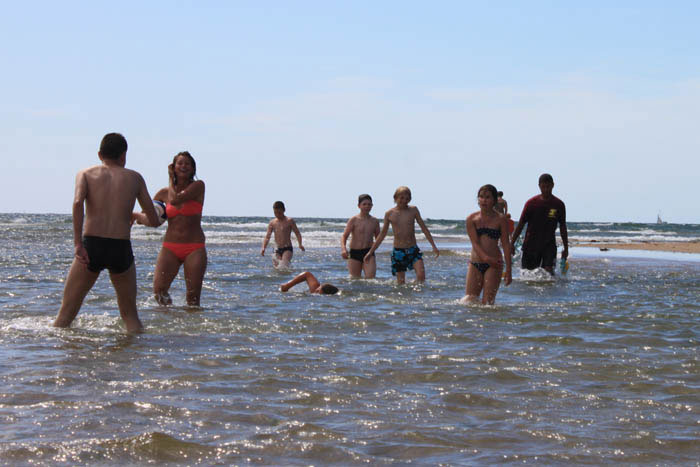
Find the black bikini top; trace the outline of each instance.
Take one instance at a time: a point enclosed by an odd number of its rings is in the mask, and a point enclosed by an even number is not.
[[[501,232],[500,227],[496,229],[484,227],[481,227],[476,229],[477,236],[481,237],[481,235],[485,234],[490,238],[497,240],[501,237]]]

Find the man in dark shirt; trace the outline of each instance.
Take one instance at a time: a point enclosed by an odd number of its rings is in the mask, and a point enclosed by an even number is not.
[[[545,173],[540,176],[539,183],[541,194],[533,197],[526,202],[511,241],[511,252],[515,253],[515,244],[525,225],[528,225],[522,249],[522,268],[531,270],[539,267],[543,268],[553,275],[557,251],[556,245],[555,234],[558,224],[563,245],[562,258],[568,258],[568,234],[566,224],[565,204],[558,198],[551,194],[554,184],[552,176]]]

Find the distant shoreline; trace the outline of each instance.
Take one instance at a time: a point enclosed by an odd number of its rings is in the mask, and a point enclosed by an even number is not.
[[[623,243],[596,242],[592,243],[583,243],[572,245],[578,247],[605,248],[609,249],[634,250],[657,251],[684,253],[700,253],[700,241],[695,240],[685,242],[681,241],[663,242],[645,242]]]

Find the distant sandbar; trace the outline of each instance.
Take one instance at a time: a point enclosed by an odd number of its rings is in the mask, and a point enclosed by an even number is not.
[[[689,241],[685,242],[646,242],[624,243],[606,243],[600,242],[575,244],[578,247],[588,247],[613,249],[634,250],[659,251],[685,253],[700,253],[700,241]]]

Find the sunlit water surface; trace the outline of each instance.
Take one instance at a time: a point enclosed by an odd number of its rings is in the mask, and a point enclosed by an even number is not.
[[[378,280],[349,280],[337,244],[342,225],[313,219],[306,254],[296,251],[292,271],[278,273],[258,251],[266,223],[212,218],[207,228],[209,260],[201,311],[184,308],[184,282],[179,275],[172,288],[176,306],[161,308],[150,297],[150,284],[163,230],[134,229],[140,314],[147,331],[139,335],[125,335],[107,273],[101,276],[70,330],[52,328],[72,254],[70,217],[1,215],[0,226],[5,243],[0,246],[0,392],[0,461],[9,465],[142,464],[165,463],[195,465],[260,464],[447,464],[696,464],[700,454],[700,379],[698,356],[700,329],[700,261],[694,255],[619,256],[573,250],[568,276],[554,280],[541,272],[526,274],[516,268],[514,284],[500,290],[495,307],[461,305],[467,261],[466,241],[437,235],[444,252],[438,259],[426,254],[427,284],[396,286],[390,275],[388,248],[380,249]],[[277,286],[306,268],[343,289],[338,297],[311,296],[300,286],[283,295]]]

